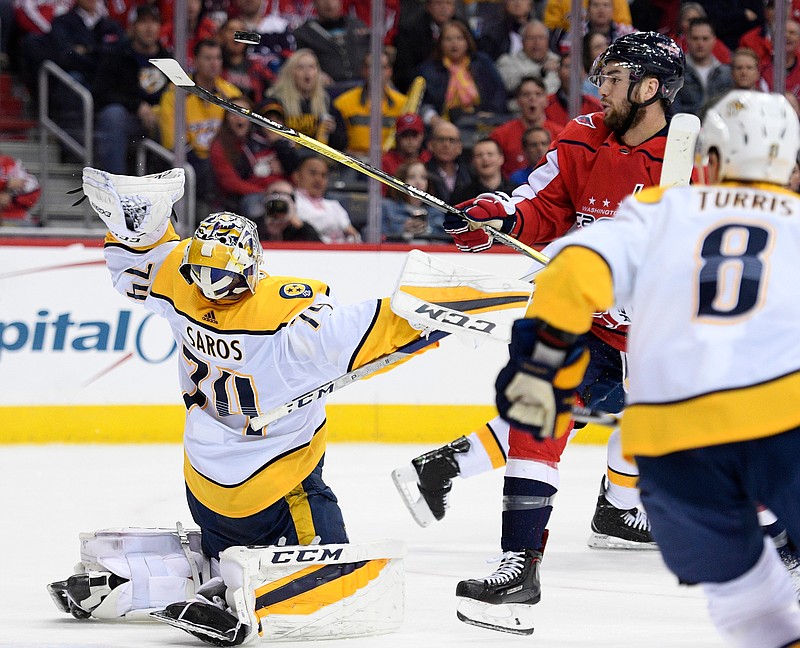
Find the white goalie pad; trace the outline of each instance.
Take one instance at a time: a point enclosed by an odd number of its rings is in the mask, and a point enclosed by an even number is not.
[[[176,168],[165,172],[138,177],[113,174],[86,166],[83,170],[83,190],[93,208],[116,238],[134,247],[146,247],[157,242],[166,232],[173,205],[184,195],[184,169]]]
[[[513,321],[523,316],[533,292],[533,285],[527,281],[486,274],[454,264],[437,257],[433,257],[418,250],[412,250],[408,255],[396,289],[391,299],[391,307],[394,313],[408,320],[412,325],[482,339],[489,338],[508,343],[510,339]]]
[[[402,542],[384,541],[375,543],[268,547],[232,547],[220,554],[220,571],[227,588],[226,598],[229,606],[249,628],[245,643],[261,637],[266,641],[343,638],[384,634],[395,630],[402,624],[404,609],[404,576],[403,561],[406,551]]]
[[[199,530],[187,530],[179,529],[153,528],[114,528],[79,534],[81,562],[75,566],[75,574],[93,574],[110,573],[126,581],[114,587],[102,589],[90,599],[80,601],[81,606],[95,618],[106,619],[141,617],[151,610],[161,608],[171,603],[192,598],[201,581],[211,577],[211,565],[201,551]]]

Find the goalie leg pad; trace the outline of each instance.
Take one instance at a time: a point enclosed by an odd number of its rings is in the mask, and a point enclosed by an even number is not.
[[[199,573],[210,576],[210,564],[200,551],[200,532],[195,530],[181,534],[173,529],[121,528],[80,534],[81,561],[75,568],[76,574],[68,579],[50,584],[48,588],[58,608],[81,618],[89,616],[104,619],[118,618],[141,611],[147,611],[191,598],[199,584]],[[181,538],[189,547],[184,551]]]
[[[404,608],[404,582],[403,559],[406,550],[402,543],[388,541],[354,545],[350,544],[270,547],[231,547],[220,555],[220,571],[227,587],[227,603],[243,622],[249,625],[248,641],[259,634],[271,641],[368,636],[392,632],[402,624]]]

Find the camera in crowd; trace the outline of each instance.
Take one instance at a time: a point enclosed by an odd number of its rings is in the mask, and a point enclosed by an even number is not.
[[[295,196],[283,193],[271,193],[266,196],[265,207],[267,217],[274,217],[283,216],[290,212],[291,206],[294,197]]]

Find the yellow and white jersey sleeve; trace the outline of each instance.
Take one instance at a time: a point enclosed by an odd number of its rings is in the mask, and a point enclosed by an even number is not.
[[[800,196],[772,185],[722,185],[669,189],[649,189],[623,203],[614,221],[603,221],[556,244],[559,249],[573,244],[595,251],[611,270],[616,302],[630,304],[633,323],[628,339],[630,392],[623,422],[623,449],[626,455],[658,455],[685,449],[768,436],[800,426],[800,410],[796,405],[800,390],[800,345],[797,340],[800,317],[800,283],[796,267],[800,252]]]
[[[104,245],[104,252],[107,266],[112,276],[113,285],[118,292],[137,303],[144,303],[149,293],[151,285],[166,256],[180,243],[179,237],[170,223],[166,232],[162,238],[153,245],[142,248],[133,248],[116,239],[112,234],[107,233]]]
[[[187,283],[178,271],[188,240],[169,247],[167,255],[154,264],[154,275],[144,303],[147,308],[168,319],[178,348],[179,379],[187,414],[184,436],[185,457],[184,472],[187,485],[199,501],[214,511],[230,517],[245,517],[260,511],[282,497],[305,478],[321,459],[326,445],[325,404],[324,398],[300,409],[257,432],[250,427],[249,419],[418,338],[420,333],[390,311],[388,300],[378,299],[347,306],[336,306],[326,285],[316,280],[271,276],[263,277],[254,292],[231,304],[207,301],[196,287]],[[141,265],[141,257],[130,254],[130,262]],[[121,260],[121,251],[113,260]]]

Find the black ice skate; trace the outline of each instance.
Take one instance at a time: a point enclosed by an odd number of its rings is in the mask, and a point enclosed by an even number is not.
[[[620,509],[613,506],[605,497],[605,478],[602,479],[594,516],[591,523],[592,533],[588,540],[588,545],[593,548],[610,549],[658,549],[650,533],[650,523],[644,510],[640,508]]]
[[[799,601],[800,599],[800,552],[784,530],[777,536],[772,538],[777,549],[782,562],[789,573]]]
[[[542,553],[531,549],[518,552],[507,552],[503,554],[500,565],[494,573],[485,579],[472,579],[459,582],[456,589],[456,595],[459,599],[457,610],[457,618],[465,623],[493,630],[528,636],[534,632],[533,617],[533,606],[540,601],[541,593],[539,574]]]
[[[185,631],[206,643],[216,646],[235,646],[240,644],[246,639],[248,626],[244,625],[230,612],[220,604],[208,603],[195,600],[185,602],[170,604],[163,610],[149,613],[151,617]]]
[[[70,614],[77,619],[86,619],[91,616],[91,612],[99,606],[105,598],[113,589],[128,581],[109,572],[90,572],[75,574],[63,581],[54,582],[47,585],[47,589],[57,607],[62,611]]]
[[[393,471],[392,478],[405,504],[418,524],[425,527],[435,520],[442,520],[448,507],[447,497],[452,487],[452,479],[460,473],[455,454],[469,451],[470,443],[466,437],[461,437],[444,446],[414,458],[410,463]],[[416,483],[418,494],[415,494],[409,486],[411,482]]]

